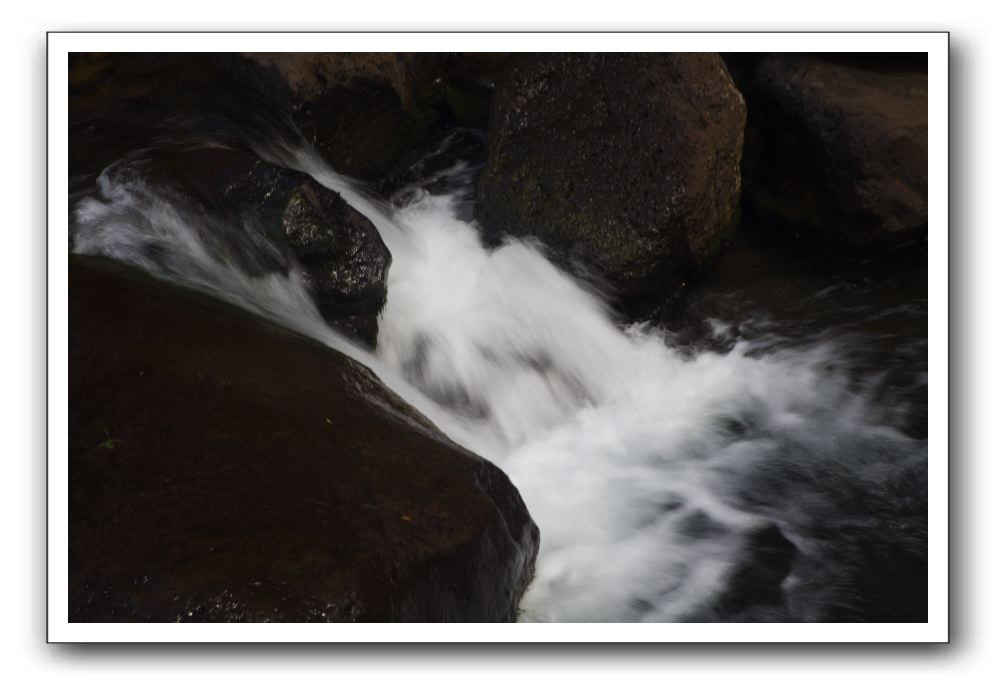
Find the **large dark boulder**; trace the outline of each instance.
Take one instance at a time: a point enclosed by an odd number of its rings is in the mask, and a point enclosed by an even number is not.
[[[387,299],[387,275],[391,260],[391,255],[372,222],[347,204],[341,196],[309,178],[292,194],[283,214],[283,225],[288,243],[302,263],[306,280],[315,294],[316,303],[324,318],[350,334],[371,345],[375,344],[378,326],[378,316]]]
[[[824,241],[870,252],[925,237],[927,216],[927,62],[923,55],[836,55],[768,54],[728,56],[734,77],[747,99],[749,123],[744,154],[744,204],[753,221],[803,240]]]
[[[491,120],[488,161],[478,187],[478,216],[488,238],[495,241],[503,235],[536,236],[564,260],[577,260],[593,268],[625,300],[659,295],[708,267],[728,242],[739,220],[740,164],[745,118],[744,103],[717,54],[544,54],[520,56],[497,86]]]
[[[117,266],[74,258],[69,262],[69,619],[78,621],[514,621],[517,603],[531,577],[539,535],[515,488],[498,468],[452,443],[364,367],[334,351],[201,296],[165,286]]]

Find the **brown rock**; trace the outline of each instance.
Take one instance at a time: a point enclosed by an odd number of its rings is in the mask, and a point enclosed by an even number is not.
[[[503,235],[538,237],[560,257],[582,261],[609,282],[623,300],[638,299],[674,288],[709,265],[726,245],[739,219],[740,158],[745,120],[744,103],[717,54],[545,54],[520,56],[497,87],[490,131],[489,158],[478,188],[478,215],[487,236],[495,241]]]
[[[539,536],[515,488],[495,466],[455,445],[364,368],[337,352],[200,296],[168,287],[116,266],[70,260],[69,485],[69,618],[77,621],[514,621],[517,603],[530,578]]]
[[[814,238],[867,250],[908,242],[924,237],[927,217],[927,80],[925,59],[892,55],[835,55],[780,54],[730,57],[731,67],[749,105],[749,124],[744,161],[744,202],[756,221],[801,238]]]

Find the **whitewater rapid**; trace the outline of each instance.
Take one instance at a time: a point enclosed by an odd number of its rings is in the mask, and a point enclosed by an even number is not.
[[[98,193],[76,204],[72,238],[75,253],[107,256],[147,270],[165,280],[209,293],[316,339],[364,363],[457,442],[498,464],[518,487],[543,537],[535,578],[522,602],[522,621],[824,620],[857,601],[856,580],[847,572],[856,557],[868,555],[883,524],[906,516],[903,505],[925,463],[925,444],[898,431],[893,412],[880,407],[837,366],[847,359],[840,346],[828,340],[802,347],[731,338],[723,350],[669,348],[665,330],[645,325],[621,326],[598,293],[550,262],[538,242],[509,240],[496,248],[485,248],[474,222],[466,220],[467,180],[443,195],[411,185],[401,205],[378,200],[333,170],[307,148],[281,158],[341,195],[376,225],[393,257],[375,353],[351,342],[324,324],[292,259],[289,273],[247,274],[246,258],[285,255],[250,226],[235,251],[209,220],[149,186],[126,166],[111,167],[98,179]],[[731,326],[717,320],[714,338],[726,339]],[[458,164],[449,173],[472,173],[475,167]],[[910,531],[907,548],[919,546],[919,533]],[[845,530],[827,524],[836,518],[847,524]]]

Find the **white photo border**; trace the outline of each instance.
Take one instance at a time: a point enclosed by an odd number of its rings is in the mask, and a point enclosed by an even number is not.
[[[517,642],[571,643],[658,642],[685,643],[884,643],[949,642],[949,593],[949,251],[949,36],[948,32],[469,32],[52,32],[48,34],[48,192],[48,331],[47,638],[49,642],[309,643],[314,642],[456,643]],[[928,341],[928,429],[928,621],[923,623],[743,624],[389,624],[71,623],[68,619],[68,139],[68,53],[69,52],[293,52],[378,51],[390,52],[571,51],[630,52],[925,52],[928,56],[928,188]]]

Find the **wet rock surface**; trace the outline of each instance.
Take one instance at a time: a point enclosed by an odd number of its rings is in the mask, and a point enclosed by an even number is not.
[[[338,353],[237,312],[204,297],[169,288],[111,264],[75,258],[70,261],[69,526],[69,618],[74,621],[502,621],[515,619],[517,602],[530,579],[539,536],[515,488],[497,467],[453,444],[366,369]]]
[[[125,165],[124,169],[131,172],[158,192],[192,206],[199,212],[207,212],[214,222],[226,228],[230,237],[235,237],[235,247],[253,239],[264,238],[273,244],[272,263],[264,271],[286,271],[288,263],[283,240],[283,214],[292,196],[307,177],[304,173],[267,163],[248,151],[210,145],[186,150],[154,150],[145,152]]]
[[[486,125],[493,83],[506,59],[505,55],[409,54],[76,54],[70,60],[70,146],[71,204],[95,194],[100,174],[112,167],[117,179],[125,172],[210,216],[222,231],[201,233],[211,246],[251,275],[288,271],[298,257],[324,319],[371,347],[376,340],[378,314],[384,304],[390,255],[372,224],[334,194],[300,173],[277,165],[286,149],[310,140],[338,171],[359,178],[385,177],[403,156],[415,162],[413,153],[432,128],[444,136],[446,125],[462,120],[470,124]]]
[[[821,241],[861,250],[876,250],[926,237],[927,201],[927,85],[926,60],[924,55],[731,55],[726,58],[750,110],[744,157],[744,201],[746,212],[758,223],[796,238]]]
[[[391,255],[373,224],[364,216],[351,207],[336,193],[308,178],[291,196],[283,213],[283,225],[288,243],[303,266],[306,280],[315,293],[316,303],[324,318],[370,346],[376,343],[378,315],[386,302],[387,292],[387,275],[391,260]]]
[[[147,151],[107,170],[107,177],[120,184],[139,183],[150,188],[150,194],[186,207],[188,226],[195,230],[206,251],[254,277],[272,273],[286,275],[294,268],[300,268],[324,319],[352,338],[374,347],[376,341],[378,316],[386,300],[386,280],[391,257],[374,225],[336,194],[300,172],[269,164],[251,153],[235,149],[208,146],[185,150],[161,149]]]
[[[489,157],[478,188],[478,214],[487,237],[496,242],[504,235],[537,237],[563,260],[581,262],[609,282],[620,299],[634,300],[676,289],[685,280],[706,268],[726,245],[739,220],[740,158],[746,114],[743,101],[718,54],[546,54],[520,56],[497,86],[489,131]]]

